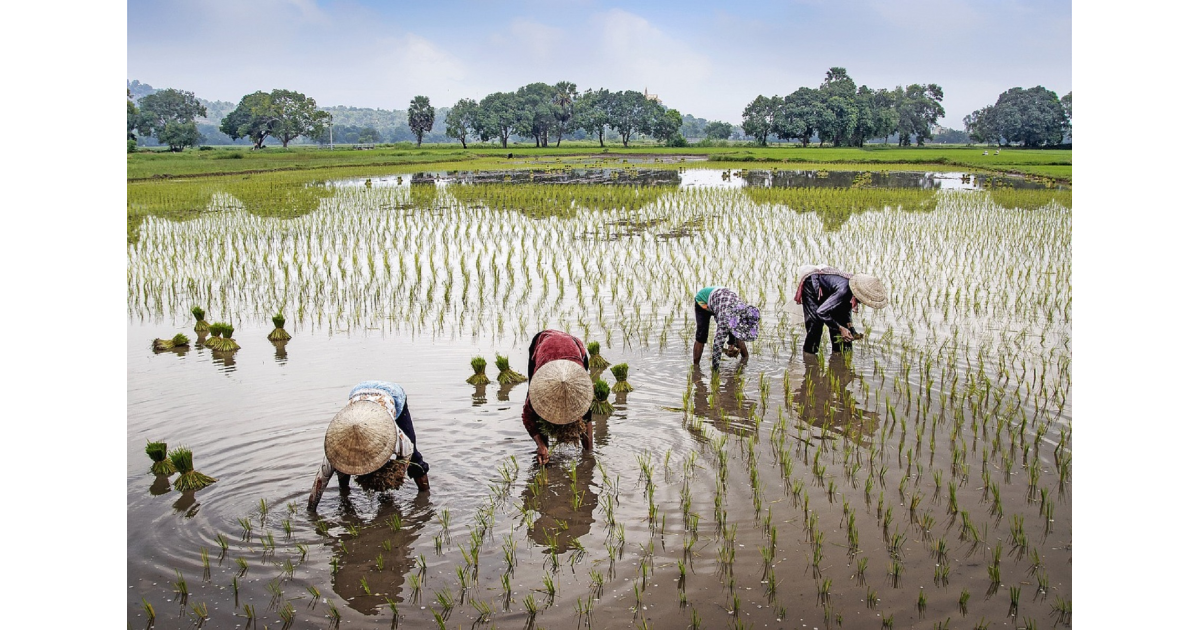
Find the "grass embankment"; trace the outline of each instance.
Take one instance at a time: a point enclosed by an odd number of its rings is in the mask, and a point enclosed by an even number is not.
[[[421,148],[386,145],[370,150],[353,150],[347,147],[331,150],[302,145],[290,149],[270,148],[254,152],[244,147],[217,148],[213,150],[189,150],[181,153],[143,152],[128,155],[127,178],[132,181],[153,178],[375,166],[398,166],[454,164],[445,169],[465,168],[478,169],[528,166],[528,160],[649,159],[658,156],[693,156],[704,159],[688,165],[748,168],[792,164],[799,168],[814,167],[874,170],[878,168],[948,170],[961,169],[1037,176],[1070,183],[1072,170],[1072,150],[1031,150],[1008,148],[997,154],[995,148],[946,146],[904,147],[875,145],[863,148],[822,148],[818,147],[733,145],[722,147],[688,147],[672,148],[653,145],[633,145],[626,147],[609,142],[603,149],[595,142],[564,142],[561,147],[539,148],[512,144],[507,149],[492,145],[470,145],[467,150],[456,144],[426,145]]]

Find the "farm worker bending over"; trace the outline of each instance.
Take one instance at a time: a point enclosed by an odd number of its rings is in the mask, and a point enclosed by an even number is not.
[[[697,324],[693,353],[693,364],[698,366],[708,337],[710,320],[716,318],[717,328],[713,342],[711,364],[715,371],[719,366],[719,354],[722,346],[726,346],[723,351],[729,356],[741,355],[740,368],[748,362],[749,354],[745,342],[757,340],[760,315],[756,307],[746,304],[733,290],[722,287],[710,286],[699,290],[695,296],[695,313]]]
[[[549,441],[552,436],[559,442],[581,443],[584,450],[591,450],[593,443],[593,428],[590,409],[594,398],[593,383],[588,372],[589,358],[584,344],[580,339],[562,331],[544,330],[534,335],[529,348],[528,371],[530,378],[527,396],[522,413],[522,421],[528,433],[537,445],[537,461],[543,465],[549,460]]]
[[[852,327],[851,312],[857,313],[859,302],[874,308],[883,308],[888,300],[885,289],[878,278],[864,274],[849,274],[830,266],[816,265],[801,266],[801,276],[794,300],[803,306],[806,332],[803,348],[805,353],[817,354],[824,328],[829,327],[833,353],[851,349],[853,339],[862,338]]]
[[[420,492],[430,491],[427,476],[429,467],[415,445],[416,438],[404,390],[398,384],[382,381],[368,381],[357,384],[351,391],[348,404],[337,413],[327,428],[324,443],[325,458],[315,479],[308,503],[308,510],[315,510],[324,490],[336,471],[341,490],[348,490],[351,475],[365,475],[372,473],[392,480],[391,485],[398,487],[405,473],[414,480]]]

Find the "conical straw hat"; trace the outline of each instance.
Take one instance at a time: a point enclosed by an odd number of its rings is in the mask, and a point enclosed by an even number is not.
[[[562,425],[580,420],[590,407],[594,397],[592,382],[586,370],[580,364],[567,360],[554,360],[543,365],[536,371],[530,381],[529,394],[532,405],[537,414],[550,423]]]
[[[394,420],[384,407],[371,401],[357,401],[349,404],[336,414],[327,429],[325,439],[325,455],[334,469],[345,474],[358,475],[372,472],[380,468],[394,452],[397,438],[397,430]]]
[[[849,278],[849,286],[854,297],[864,304],[873,308],[881,308],[886,306],[888,300],[886,290],[879,279],[873,276],[864,274],[855,274]]]

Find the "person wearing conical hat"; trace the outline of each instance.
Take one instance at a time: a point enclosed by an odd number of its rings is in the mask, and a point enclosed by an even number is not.
[[[852,313],[857,313],[859,303],[878,309],[886,306],[888,300],[885,288],[877,277],[865,274],[849,274],[831,266],[817,265],[806,265],[801,267],[800,279],[794,300],[803,307],[806,331],[803,349],[806,353],[817,354],[824,328],[829,328],[833,353],[852,350],[852,341],[862,337],[853,328]]]
[[[708,341],[710,321],[716,319],[717,327],[713,340],[711,363],[713,370],[719,369],[720,352],[733,356],[741,355],[740,367],[748,363],[749,353],[745,342],[757,340],[760,315],[757,307],[747,304],[731,289],[718,286],[709,286],[698,291],[694,298],[694,308],[697,324],[693,352],[693,364],[698,366],[703,353],[703,347]]]
[[[351,475],[364,475],[378,470],[394,457],[402,462],[408,460],[406,473],[417,485],[419,492],[429,492],[428,472],[429,466],[415,446],[416,439],[405,391],[398,384],[382,381],[365,381],[352,388],[347,405],[336,414],[326,429],[324,444],[325,456],[314,483],[308,502],[308,508],[314,511],[330,479],[336,472],[341,490],[348,491]]]
[[[578,438],[585,450],[591,450],[593,443],[593,428],[590,408],[594,398],[593,383],[588,372],[589,358],[584,341],[565,332],[554,330],[543,330],[535,335],[530,344],[528,365],[529,387],[522,413],[524,427],[537,445],[537,462],[544,465],[549,459],[549,430],[582,422],[584,427]]]

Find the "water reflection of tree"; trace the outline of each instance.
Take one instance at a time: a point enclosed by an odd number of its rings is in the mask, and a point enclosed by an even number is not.
[[[803,421],[816,428],[825,428],[847,434],[856,442],[873,434],[879,425],[879,416],[877,412],[861,408],[848,386],[859,378],[852,366],[852,353],[830,354],[826,369],[822,369],[822,361],[817,355],[805,354],[803,358],[804,372],[794,390],[789,393],[792,403],[799,412]]]
[[[367,615],[376,614],[386,603],[385,597],[400,602],[406,575],[415,567],[413,550],[423,528],[433,515],[427,495],[419,494],[406,514],[396,505],[390,495],[380,495],[378,512],[369,522],[360,517],[348,496],[343,496],[339,502],[340,522],[345,531],[336,536],[328,536],[324,544],[329,547],[337,563],[337,569],[332,576],[332,588],[352,609]],[[397,518],[401,526],[394,530]],[[370,594],[363,587],[364,578]],[[351,528],[357,531],[357,536],[350,532]],[[380,557],[384,566],[378,568]]]
[[[757,431],[753,418],[757,406],[756,402],[745,398],[744,383],[740,373],[727,376],[714,376],[712,383],[706,383],[703,374],[698,370],[693,370],[691,375],[692,385],[692,411],[695,416],[707,418],[712,426],[722,432],[740,437],[746,437]]]
[[[536,512],[537,516],[526,532],[533,542],[546,548],[547,553],[559,553],[569,550],[578,539],[588,533],[594,521],[593,513],[599,502],[598,497],[592,487],[596,462],[593,457],[587,455],[567,462],[553,462],[535,470],[526,484],[522,498],[523,510]]]

